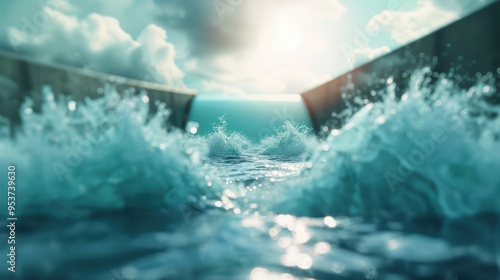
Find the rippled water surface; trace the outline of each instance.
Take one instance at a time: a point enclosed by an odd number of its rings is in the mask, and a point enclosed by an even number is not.
[[[408,91],[399,99],[395,97],[392,81],[379,93],[382,101],[374,103],[366,102],[362,109],[348,118],[342,128],[330,131],[325,139],[317,139],[303,127],[290,122],[257,144],[225,128],[223,122],[208,136],[188,135],[179,131],[165,129],[164,122],[169,110],[161,110],[150,118],[148,99],[143,96],[121,98],[110,86],[102,99],[79,104],[66,100],[54,100],[49,88],[44,91],[46,101],[40,114],[34,113],[28,101],[22,109],[23,131],[12,141],[3,130],[0,143],[2,169],[14,162],[17,169],[18,256],[17,279],[145,279],[394,279],[457,279],[499,279],[500,249],[500,133],[499,106],[487,101],[497,92],[492,77],[481,78],[471,89],[457,89],[453,82],[443,77],[431,87],[424,72],[415,74]],[[6,247],[1,246],[1,255],[7,255]],[[2,279],[9,274],[1,270]]]

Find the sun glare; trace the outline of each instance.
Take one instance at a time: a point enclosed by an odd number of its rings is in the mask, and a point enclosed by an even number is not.
[[[332,47],[324,34],[325,27],[331,24],[330,20],[318,16],[318,9],[305,5],[300,5],[296,3],[291,3],[286,7],[281,6],[277,7],[273,5],[265,6],[260,10],[259,21],[254,30],[256,35],[249,49],[238,58],[234,68],[246,74],[246,79],[251,86],[258,85],[270,93],[297,93],[317,85],[321,82],[326,81],[330,76],[318,73],[327,67],[327,61],[331,61],[330,54],[327,50]],[[329,30],[329,36],[335,36],[337,31],[336,27]]]
[[[302,53],[307,52],[307,31],[301,23],[305,23],[304,17],[312,17],[312,15],[304,15],[293,9],[273,11],[267,14],[258,42],[258,47],[255,54],[265,64],[265,68],[275,69],[284,65],[290,65],[291,60],[295,66],[304,66],[302,65],[297,65],[303,58]]]
[[[266,43],[268,48],[276,55],[288,55],[293,52],[298,51],[303,43],[303,37],[301,33],[300,26],[299,22],[293,16],[289,14],[285,14],[272,19],[268,26],[269,27],[264,33],[263,38]]]

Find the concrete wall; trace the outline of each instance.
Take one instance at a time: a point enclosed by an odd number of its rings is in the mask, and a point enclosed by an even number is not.
[[[96,98],[100,96],[98,89],[109,83],[115,84],[119,92],[131,88],[137,93],[143,90],[147,91],[152,109],[155,109],[154,104],[156,100],[164,102],[172,111],[169,121],[176,127],[184,128],[191,100],[196,94],[195,90],[184,88],[177,88],[164,85],[123,78],[111,75],[88,71],[71,67],[41,63],[31,59],[3,52],[0,52],[0,115],[7,116],[14,124],[19,124],[20,120],[18,110],[27,94],[35,101],[35,106],[39,106],[41,101],[41,88],[45,85],[50,85],[56,97],[60,95],[67,95],[79,101],[87,97]]]
[[[330,117],[333,112],[338,112],[346,107],[346,102],[355,95],[371,99],[370,91],[379,89],[386,86],[377,82],[392,77],[398,86],[397,90],[400,94],[407,84],[411,73],[415,70],[427,66],[435,71],[447,73],[452,69],[459,79],[461,87],[466,87],[475,83],[475,76],[477,72],[484,74],[488,72],[495,73],[500,66],[500,1],[496,2],[466,17],[401,48],[357,68],[333,80],[302,94],[314,123],[317,133],[325,124],[329,127],[337,127],[341,124]],[[348,95],[346,99],[341,97],[343,92]],[[352,89],[347,90],[348,84]]]

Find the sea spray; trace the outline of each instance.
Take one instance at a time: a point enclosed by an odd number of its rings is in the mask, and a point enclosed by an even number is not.
[[[208,187],[204,178],[207,174],[198,159],[200,151],[186,146],[187,138],[180,130],[167,131],[165,127],[168,110],[160,106],[158,112],[153,115],[149,113],[148,99],[141,96],[130,96],[120,97],[111,87],[101,99],[87,101],[76,106],[63,99],[56,100],[49,88],[44,88],[44,100],[40,114],[34,113],[28,101],[21,110],[23,122],[22,130],[14,139],[4,138],[0,139],[0,148],[2,152],[1,165],[15,164],[19,174],[17,191],[20,198],[17,205],[17,212],[22,216],[39,215],[70,216],[90,214],[99,211],[110,211],[122,209],[164,209],[168,211],[177,211],[180,206],[198,204],[202,196],[210,196],[218,184]]]
[[[297,124],[291,121],[286,121],[283,126],[278,128],[273,135],[263,139],[260,143],[259,152],[257,153],[264,155],[272,155],[295,156],[307,155],[312,153],[317,145],[317,139],[313,136],[311,136],[311,128]]]
[[[11,141],[6,134],[0,139],[1,165],[13,163],[17,164],[22,226],[18,233],[19,266],[16,270],[20,279],[173,279],[190,277],[196,279],[261,279],[268,277],[335,279],[384,279],[389,277],[407,279],[494,279],[498,274],[498,229],[498,211],[494,202],[498,201],[498,106],[488,101],[496,91],[495,86],[481,79],[473,88],[462,90],[446,78],[434,86],[425,83],[427,76],[417,74],[411,88],[400,99],[393,95],[394,85],[390,83],[379,93],[381,101],[363,105],[364,109],[354,114],[346,113],[345,125],[330,132],[325,141],[302,136],[298,125],[278,130],[276,136],[260,143],[242,146],[239,138],[224,130],[215,131],[230,145],[238,147],[235,152],[210,156],[209,137],[188,136],[178,130],[165,128],[166,108],[155,115],[150,114],[146,96],[119,96],[110,90],[103,98],[76,104],[68,100],[54,100],[47,91],[46,104],[41,113],[35,113],[28,103],[22,108],[24,131]],[[70,170],[59,179],[51,166],[55,161]],[[6,248],[0,248],[1,255],[7,254]],[[388,183],[386,174],[395,179]]]
[[[209,153],[210,156],[225,156],[240,155],[249,149],[250,145],[250,141],[244,136],[236,132],[228,131],[227,128],[227,123],[223,115],[219,120],[219,124],[214,124],[213,133],[209,134],[206,140],[208,145]]]
[[[210,157],[223,157],[228,156],[251,155],[279,156],[290,157],[302,156],[307,157],[313,153],[318,142],[317,138],[313,135],[309,127],[290,121],[285,121],[283,125],[277,128],[269,135],[258,142],[253,142],[240,133],[228,130],[226,121],[224,116],[221,116],[218,123],[213,124],[213,131],[204,137],[200,137],[194,134],[189,142],[207,152]]]
[[[499,213],[500,207],[497,202],[500,197],[500,176],[496,170],[500,170],[500,144],[498,138],[500,127],[498,117],[500,106],[487,101],[496,93],[495,84],[481,82],[468,89],[459,89],[449,78],[441,77],[432,87],[427,78],[431,73],[425,70],[415,73],[407,92],[400,99],[391,94],[393,86],[389,85],[382,102],[368,104],[350,118],[341,129],[332,131],[325,141],[318,146],[309,170],[304,170],[298,183],[291,182],[286,186],[288,195],[279,197],[274,209],[278,212],[307,216],[346,215],[376,217],[414,217],[424,215],[438,215],[452,218],[468,216],[490,211]]]

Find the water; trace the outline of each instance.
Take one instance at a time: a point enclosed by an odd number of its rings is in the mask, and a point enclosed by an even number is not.
[[[308,127],[313,127],[305,105],[302,101],[301,96],[296,94],[266,95],[215,95],[201,94],[195,98],[190,109],[189,116],[188,132],[193,132],[201,136],[206,136],[219,130],[221,123],[223,123],[225,132],[235,132],[246,137],[249,140],[256,142],[263,140],[272,135],[277,130],[288,122],[292,122],[298,125]]]
[[[228,129],[224,121],[215,125],[212,134],[200,135],[165,129],[164,122],[169,110],[161,109],[153,118],[149,117],[147,99],[140,96],[121,98],[109,87],[102,99],[79,104],[66,100],[54,100],[48,87],[44,92],[46,101],[41,114],[34,113],[28,101],[21,110],[25,130],[13,141],[8,139],[6,129],[0,131],[1,169],[14,162],[17,170],[17,271],[13,279],[218,279],[443,279],[499,279],[500,251],[500,180],[499,107],[486,101],[497,92],[491,77],[480,78],[475,86],[467,90],[457,89],[451,80],[442,77],[433,87],[428,82],[426,70],[414,74],[409,89],[400,102],[395,96],[392,81],[380,93],[382,101],[365,105],[359,112],[348,115],[342,128],[330,132],[324,141],[312,136],[306,127],[288,121],[272,135],[258,142]],[[3,268],[0,274],[4,280],[10,274]],[[2,245],[0,253],[6,259],[7,248]],[[6,201],[6,192],[0,192],[2,201]]]

